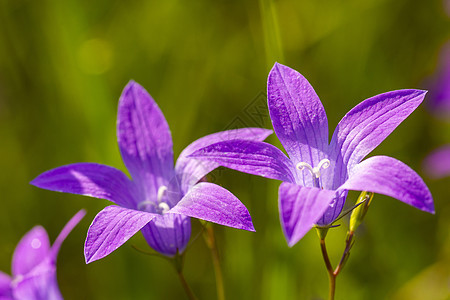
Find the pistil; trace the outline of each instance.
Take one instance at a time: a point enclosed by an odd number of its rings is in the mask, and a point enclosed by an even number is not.
[[[327,159],[322,159],[316,167],[312,167],[309,163],[305,162],[299,162],[296,166],[297,169],[302,170],[306,169],[311,173],[314,187],[320,188],[320,184],[319,179],[321,175],[320,171],[323,167],[324,170],[330,166],[330,161]]]

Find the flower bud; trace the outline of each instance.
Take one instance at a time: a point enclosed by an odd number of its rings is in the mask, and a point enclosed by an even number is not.
[[[350,232],[354,232],[361,223],[364,218],[366,213],[373,198],[374,193],[370,192],[363,191],[358,198],[356,203],[357,207],[352,211],[350,219],[350,223],[349,230]],[[360,202],[365,202],[363,203]]]

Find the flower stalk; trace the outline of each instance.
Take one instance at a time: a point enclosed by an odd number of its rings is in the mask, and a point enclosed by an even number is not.
[[[334,299],[335,291],[335,286],[336,276],[338,275],[335,275],[328,255],[325,242],[325,239],[320,239],[320,244],[322,253],[329,277],[329,300],[333,300]]]
[[[197,300],[196,296],[194,295],[192,290],[185,279],[183,274],[182,271],[177,271],[178,276],[181,283],[185,291],[188,298],[188,299],[193,300]]]
[[[328,255],[324,238],[321,238],[320,241],[321,250],[325,264],[327,269],[329,280],[329,295],[328,300],[334,300],[336,284],[336,278],[342,270],[349,257],[351,248],[352,248],[354,242],[353,239],[353,232],[348,232],[346,240],[346,243],[344,251],[340,261],[337,267],[333,269]]]
[[[181,284],[189,300],[197,300],[197,298],[190,287],[185,278],[183,274],[184,256],[185,255],[181,254],[177,253],[171,260],[174,267],[176,271]]]
[[[335,269],[333,270],[327,251],[325,243],[325,238],[329,227],[325,227],[315,226],[320,239],[320,244],[322,253],[329,276],[329,299],[334,300],[335,290],[336,278],[340,272],[341,272],[349,257],[351,249],[354,243],[354,233],[356,229],[362,222],[372,201],[374,194],[370,192],[363,191],[358,198],[355,205],[343,213],[341,215],[337,220],[351,212],[349,228],[346,239],[345,248],[339,263]]]
[[[201,222],[205,229],[203,232],[203,236],[207,246],[211,252],[216,281],[217,299],[220,300],[225,300],[225,292],[222,272],[219,253],[215,237],[214,229],[212,224],[205,222]]]

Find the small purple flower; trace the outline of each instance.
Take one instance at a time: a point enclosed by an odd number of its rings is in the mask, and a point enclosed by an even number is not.
[[[426,174],[432,178],[438,179],[445,177],[450,176],[450,144],[448,144],[436,149],[426,157],[423,163],[423,167]]]
[[[444,9],[448,17],[450,17],[450,0],[443,0],[443,3]]]
[[[349,111],[339,123],[333,135],[330,143],[328,143],[328,123],[324,108],[311,85],[300,73],[276,62],[268,77],[268,106],[274,130],[289,156],[270,144],[256,141],[226,141],[217,143],[196,151],[191,156],[244,172],[283,181],[279,188],[279,205],[281,224],[290,247],[296,244],[315,224],[327,225],[333,222],[341,213],[348,190],[366,191],[388,195],[422,210],[433,213],[434,209],[431,194],[422,179],[405,164],[393,158],[385,156],[375,156],[362,161],[364,157],[380,144],[422,101],[427,92],[418,90],[399,90],[378,95],[364,101]]]
[[[132,181],[121,171],[105,165],[90,163],[80,163],[63,166],[43,173],[31,182],[34,186],[50,190],[83,195],[110,200],[117,205],[108,206],[97,214],[88,231],[85,246],[86,263],[100,259],[110,254],[140,230],[151,247],[158,252],[167,256],[173,256],[184,251],[191,235],[190,216],[234,228],[255,231],[247,209],[235,196],[225,189],[212,183],[199,182],[205,175],[219,166],[215,163],[199,161],[186,156],[198,149],[223,140],[236,139],[262,141],[273,131],[257,128],[248,128],[226,131],[206,136],[192,143],[183,150],[174,167],[171,132],[164,116],[155,102],[145,89],[132,80],[125,88],[119,101],[117,128],[118,143],[123,160],[132,178]]]
[[[57,282],[56,269],[56,261],[60,246],[67,236],[85,215],[85,211],[81,210],[67,223],[51,247],[47,233],[43,227],[37,226],[32,229],[21,239],[14,252],[12,260],[12,277],[0,271],[0,300],[54,300],[63,299],[59,290]]]
[[[431,110],[435,115],[441,118],[445,119],[450,120],[450,42],[447,42],[443,47],[441,51],[437,69],[435,73],[429,81],[428,85],[430,90],[430,94],[429,96],[430,100],[428,103]]]
[[[430,90],[430,97],[429,106],[434,115],[443,119],[450,120],[450,42],[447,42],[444,46],[441,51],[438,68],[437,68],[436,72],[429,81]],[[445,177],[450,175],[450,145],[445,145],[440,148],[435,150],[428,156],[427,156],[423,162],[423,168],[429,177],[437,179]]]

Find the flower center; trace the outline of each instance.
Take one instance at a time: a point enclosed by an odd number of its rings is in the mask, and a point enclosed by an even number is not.
[[[170,209],[169,205],[166,202],[162,201],[163,198],[167,191],[167,187],[165,186],[160,186],[157,193],[157,204],[153,201],[148,200],[140,202],[138,205],[138,210],[145,210],[149,206],[153,207],[158,213],[163,214],[169,211]]]
[[[297,169],[302,170],[307,169],[310,173],[312,175],[313,183],[314,186],[319,188],[320,186],[319,179],[321,175],[320,171],[323,167],[324,170],[330,166],[330,161],[327,159],[322,159],[316,167],[312,167],[309,163],[305,162],[299,162],[296,166]]]

